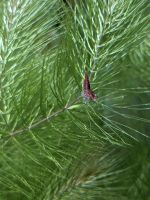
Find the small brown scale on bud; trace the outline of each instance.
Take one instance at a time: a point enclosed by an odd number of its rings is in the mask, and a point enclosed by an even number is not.
[[[89,80],[89,76],[88,75],[86,71],[83,84],[83,91],[85,100],[91,100],[96,101],[96,95],[91,89]]]

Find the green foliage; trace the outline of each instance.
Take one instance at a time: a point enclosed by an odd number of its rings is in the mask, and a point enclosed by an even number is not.
[[[150,3],[146,0],[120,0],[116,1],[96,0],[76,1],[48,0],[1,0],[0,5],[0,189],[0,200],[14,199],[61,200],[79,200],[149,200],[150,192],[150,177],[149,173],[150,167],[149,157],[150,149],[149,145],[150,113],[150,87],[150,70],[149,11]],[[82,94],[82,85],[86,69],[90,78],[91,86],[97,96],[97,101],[84,102]]]

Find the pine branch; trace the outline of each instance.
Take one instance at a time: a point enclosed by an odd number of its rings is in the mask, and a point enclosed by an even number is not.
[[[8,134],[9,135],[5,137],[9,137],[19,135],[27,131],[29,131],[33,129],[38,127],[40,125],[46,122],[48,122],[54,118],[55,117],[67,110],[70,109],[71,109],[71,107],[75,105],[75,104],[79,102],[80,97],[81,98],[80,95],[77,99],[67,105],[63,108],[52,114],[43,119],[38,121],[39,122],[33,122],[33,124],[28,127],[21,130],[17,130]]]
[[[131,200],[137,199],[141,191],[142,200],[146,200],[149,195],[149,165],[147,159],[150,151],[149,146],[149,131],[150,127],[149,112],[150,108],[149,99],[150,95],[149,82],[149,59],[150,55],[149,40],[149,2],[134,0],[105,1],[89,0],[83,1],[31,0],[2,0],[0,4],[0,54],[0,130],[1,134],[0,159],[0,177],[1,199],[26,199],[59,199],[66,200],[70,198],[74,199]],[[80,104],[81,94],[86,66],[90,79],[90,83],[98,97],[96,103],[91,101],[85,104]]]

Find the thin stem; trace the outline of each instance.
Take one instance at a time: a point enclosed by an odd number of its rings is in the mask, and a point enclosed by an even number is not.
[[[31,131],[30,130],[35,128],[42,124],[42,123],[47,122],[51,120],[55,117],[62,113],[66,110],[67,110],[76,103],[80,100],[81,96],[80,96],[72,102],[61,109],[50,115],[45,118],[44,118],[41,120],[32,124],[32,125],[26,128],[19,130],[17,130],[8,134],[9,135],[5,137],[7,137],[19,135],[27,131]]]

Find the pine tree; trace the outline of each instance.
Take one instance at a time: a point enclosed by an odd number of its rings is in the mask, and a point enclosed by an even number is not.
[[[149,13],[150,3],[146,0],[65,0],[0,0],[0,7],[0,200],[102,200],[150,200],[150,137],[149,133],[150,127],[150,66]],[[88,100],[84,94],[83,83],[86,72],[89,77],[90,86],[96,95],[96,101]]]

